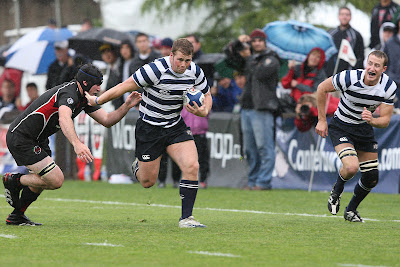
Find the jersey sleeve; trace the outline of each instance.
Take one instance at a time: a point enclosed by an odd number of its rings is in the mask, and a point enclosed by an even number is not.
[[[161,73],[158,68],[154,62],[147,64],[138,69],[132,76],[137,85],[143,88],[147,86],[151,86],[158,83],[159,79],[160,79]]]
[[[195,80],[194,88],[199,90],[204,94],[208,93],[209,91],[209,86],[207,80],[203,71],[196,63],[194,68],[195,74],[196,79]]]
[[[72,110],[74,110],[77,106],[79,102],[78,98],[76,94],[72,94],[67,90],[60,90],[60,92],[58,94],[58,101],[57,99],[58,107],[59,107],[63,105],[67,106]]]
[[[396,83],[391,79],[389,78],[387,83],[385,87],[385,98],[383,102],[384,103],[389,105],[393,105],[397,90],[398,90]]]
[[[335,89],[335,90],[343,92],[347,90],[348,86],[351,86],[350,71],[348,70],[335,74],[332,78],[332,83]]]

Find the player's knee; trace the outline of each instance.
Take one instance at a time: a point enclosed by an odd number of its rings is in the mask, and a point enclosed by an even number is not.
[[[186,172],[194,175],[197,175],[199,170],[199,165],[198,161],[195,161],[188,163],[185,169],[186,169]]]
[[[149,188],[153,186],[155,183],[154,181],[146,180],[142,180],[144,181],[140,181],[141,185],[145,188]]]
[[[59,189],[62,185],[64,180],[64,176],[60,168],[53,161],[50,163],[37,174],[41,177],[42,181],[43,179],[46,183],[46,189],[48,190],[52,190]]]
[[[351,178],[355,176],[358,171],[358,169],[359,169],[357,165],[347,165],[343,167],[345,171],[346,175],[346,177]]]
[[[379,181],[378,160],[376,159],[377,160],[373,160],[362,162],[360,164],[361,178],[361,182],[364,187],[368,190],[372,189],[373,188],[377,185]]]

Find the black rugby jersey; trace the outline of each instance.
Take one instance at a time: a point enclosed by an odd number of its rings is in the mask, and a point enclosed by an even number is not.
[[[37,99],[21,114],[12,122],[9,128],[9,131],[21,134],[29,138],[40,141],[44,140],[56,132],[60,129],[58,110],[60,106],[64,105],[69,107],[72,111],[72,120],[83,110],[87,113],[91,113],[101,108],[98,106],[89,106],[87,100],[79,91],[76,80],[72,80],[72,81],[64,83],[47,91]]]

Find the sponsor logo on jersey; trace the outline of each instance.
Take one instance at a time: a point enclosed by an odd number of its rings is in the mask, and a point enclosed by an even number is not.
[[[69,103],[70,105],[74,103],[74,100],[72,98],[68,98],[67,101],[68,105]]]
[[[40,154],[42,150],[41,147],[37,146],[36,145],[33,149],[34,153],[36,154]]]
[[[150,159],[150,155],[142,155],[142,159],[145,160],[149,160]]]
[[[186,132],[187,134],[192,136],[192,134],[191,130],[187,130]]]
[[[338,139],[340,140],[339,141],[343,142],[347,142],[348,141],[347,137],[342,137]]]
[[[377,143],[373,145],[373,149],[377,150],[378,148],[378,144]]]
[[[170,90],[165,89],[161,89],[159,92],[160,94],[165,95],[170,95]]]

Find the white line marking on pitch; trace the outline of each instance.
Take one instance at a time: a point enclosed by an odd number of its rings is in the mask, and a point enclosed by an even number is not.
[[[386,267],[388,266],[377,265],[379,266],[374,265],[370,265],[356,264],[346,264],[338,263],[339,266],[343,266],[354,267]]]
[[[115,247],[123,247],[123,245],[118,245],[107,243],[107,239],[104,243],[84,243],[84,245],[100,246]]]
[[[292,216],[315,217],[324,218],[328,218],[343,219],[343,216],[335,216],[323,214],[323,215],[314,214],[298,213],[282,213],[262,211],[250,210],[227,209],[211,208],[195,208],[195,210],[204,210],[224,212],[250,213],[257,214],[277,215]],[[97,201],[91,200],[73,199],[51,198],[43,198],[46,200],[64,202],[69,202],[86,203],[95,204],[118,205],[138,206],[147,207],[175,208],[181,209],[181,206],[176,206],[160,204],[145,204],[133,203],[110,201]],[[364,218],[363,216],[363,220],[368,221],[377,221],[400,222],[400,220],[383,220]]]
[[[205,251],[188,251],[188,253],[194,254],[198,254],[211,256],[215,256],[230,257],[242,257],[239,255],[235,255],[228,253],[211,252]]]
[[[18,237],[14,235],[0,234],[0,237],[7,238],[11,239],[18,238]]]

